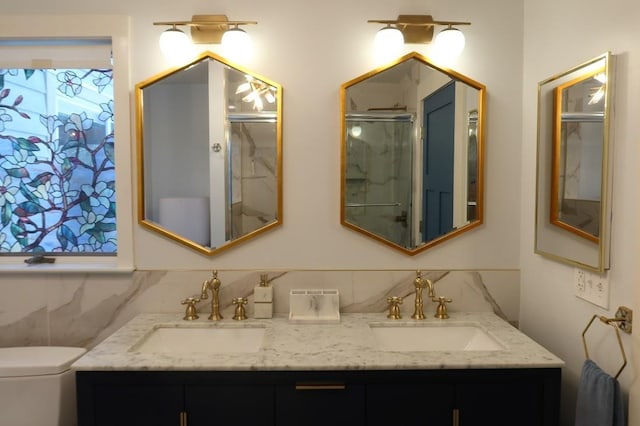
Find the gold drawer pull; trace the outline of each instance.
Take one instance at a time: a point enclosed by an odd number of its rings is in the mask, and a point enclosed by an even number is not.
[[[296,390],[346,390],[346,384],[336,383],[308,383],[306,384],[296,384],[295,387]]]
[[[454,426],[459,426],[459,416],[460,414],[459,409],[453,409],[452,424]]]

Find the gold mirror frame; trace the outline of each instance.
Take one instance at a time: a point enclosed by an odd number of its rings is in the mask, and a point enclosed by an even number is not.
[[[341,109],[341,196],[340,221],[342,225],[404,253],[412,256],[462,234],[483,224],[484,202],[484,131],[486,92],[485,86],[455,71],[434,65],[426,58],[416,52],[412,52],[390,63],[342,84],[340,89]],[[454,227],[443,234],[426,241],[414,238],[415,244],[402,245],[389,239],[374,230],[353,223],[348,219],[346,209],[352,207],[360,208],[348,203],[347,188],[347,180],[356,179],[348,176],[349,150],[349,115],[354,109],[354,103],[349,94],[349,89],[409,61],[414,61],[432,72],[440,73],[447,84],[463,84],[477,92],[477,101],[474,108],[464,110],[464,127],[460,126],[460,122],[456,121],[456,128],[465,144],[469,144],[469,134],[473,135],[476,159],[475,187],[474,201],[470,203],[470,194],[467,193],[465,210],[471,208],[475,217],[460,226]],[[424,218],[421,194],[419,199],[413,194],[410,202],[412,211],[419,212]],[[417,219],[411,219],[412,234],[424,235],[424,229]],[[399,108],[370,108],[369,111],[378,110],[385,110],[397,116],[403,113]],[[414,147],[422,143],[418,140],[416,128],[412,125],[412,156]],[[409,184],[413,193],[417,178],[412,170]],[[376,207],[398,206],[398,203],[374,203]],[[404,210],[394,221],[403,220],[407,222]],[[421,96],[427,96],[438,91],[435,87],[430,93],[420,93]],[[468,175],[464,175],[467,185],[466,190],[468,192]],[[420,97],[419,102],[425,101]],[[468,173],[467,167],[464,173]],[[422,121],[417,119],[418,124]]]
[[[251,71],[235,64],[211,52],[204,52],[192,61],[184,65],[162,72],[135,85],[138,182],[138,223],[142,226],[203,254],[213,255],[251,239],[282,224],[283,209],[282,190],[282,86]],[[275,110],[268,114],[270,118],[262,119],[255,114],[238,112],[234,114],[230,113],[231,108],[226,105],[227,111],[219,105],[215,106],[208,105],[210,118],[218,122],[218,126],[224,126],[224,138],[217,139],[215,144],[210,135],[206,141],[208,152],[218,152],[222,149],[226,168],[230,168],[229,163],[233,162],[231,149],[225,146],[231,143],[231,121],[241,119],[228,117],[246,117],[248,124],[269,122],[273,124],[272,132],[274,133],[272,159],[274,164],[269,163],[259,167],[275,175],[270,178],[274,187],[275,199],[267,202],[272,205],[274,217],[257,228],[236,237],[230,237],[229,223],[232,205],[231,185],[230,180],[245,180],[244,174],[240,178],[231,175],[230,170],[225,170],[226,182],[226,192],[223,196],[227,211],[225,219],[225,242],[215,247],[200,243],[160,224],[156,217],[150,218],[147,213],[147,187],[145,183],[149,169],[153,167],[148,158],[145,162],[145,149],[149,149],[150,140],[145,141],[145,126],[150,126],[149,117],[145,116],[144,103],[144,91],[167,79],[194,70],[196,66],[208,61],[212,61],[230,72],[236,71],[245,78],[247,82],[259,83],[262,87],[269,90],[270,101],[275,102]],[[236,94],[238,99],[246,95],[237,89]],[[195,171],[204,174],[210,179],[208,170]],[[229,81],[221,81],[220,86],[230,85]],[[227,97],[224,102],[228,102],[232,92],[227,92]],[[252,86],[250,90],[255,91],[261,88]],[[253,222],[260,222],[261,217]],[[243,157],[237,161],[245,161]],[[179,169],[173,171],[180,173]]]
[[[538,83],[538,109],[537,152],[535,253],[557,261],[601,273],[609,267],[610,224],[611,160],[609,153],[612,143],[611,136],[613,84],[613,56],[608,52]],[[602,129],[594,133],[579,134],[578,143],[601,148],[596,153],[594,168],[580,162],[589,160],[585,156],[573,161],[575,165],[570,168],[592,173],[580,178],[599,183],[598,194],[591,197],[598,202],[596,223],[591,224],[594,230],[587,231],[580,226],[563,219],[559,209],[565,197],[565,177],[572,174],[567,170],[567,127],[574,132],[584,123],[601,122]],[[567,111],[567,100],[563,94],[568,89],[582,89],[577,86],[604,73],[603,83],[593,83],[598,90],[604,90],[601,112],[584,111],[585,98],[593,94],[587,93],[576,98],[574,111]],[[571,119],[571,126],[566,126]]]

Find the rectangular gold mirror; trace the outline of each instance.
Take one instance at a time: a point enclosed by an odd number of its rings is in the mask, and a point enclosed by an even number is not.
[[[612,56],[609,52],[574,68],[539,83],[538,92],[538,139],[535,253],[573,265],[600,272],[609,267],[609,235],[608,231],[610,214],[609,196],[610,192],[610,169],[609,165],[611,106],[613,87]]]

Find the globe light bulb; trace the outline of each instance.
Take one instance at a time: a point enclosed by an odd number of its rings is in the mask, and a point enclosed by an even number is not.
[[[460,55],[464,49],[465,45],[465,38],[463,33],[456,28],[448,27],[437,34],[435,41],[436,48],[441,55],[450,58],[454,58]]]
[[[234,62],[237,62],[242,64],[247,62],[251,59],[253,52],[250,36],[243,30],[237,27],[229,29],[223,34],[221,42],[223,53],[225,57]]]
[[[374,41],[376,56],[382,60],[390,60],[398,56],[402,50],[404,45],[404,37],[402,33],[398,28],[388,25],[377,32]]]

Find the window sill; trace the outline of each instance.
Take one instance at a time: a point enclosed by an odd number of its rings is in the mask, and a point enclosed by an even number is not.
[[[21,264],[16,262],[8,263],[0,263],[0,274],[5,273],[32,273],[36,274],[41,273],[102,273],[128,274],[131,273],[136,269],[131,265],[119,265],[115,262],[63,262],[51,264],[39,264],[35,265]]]

